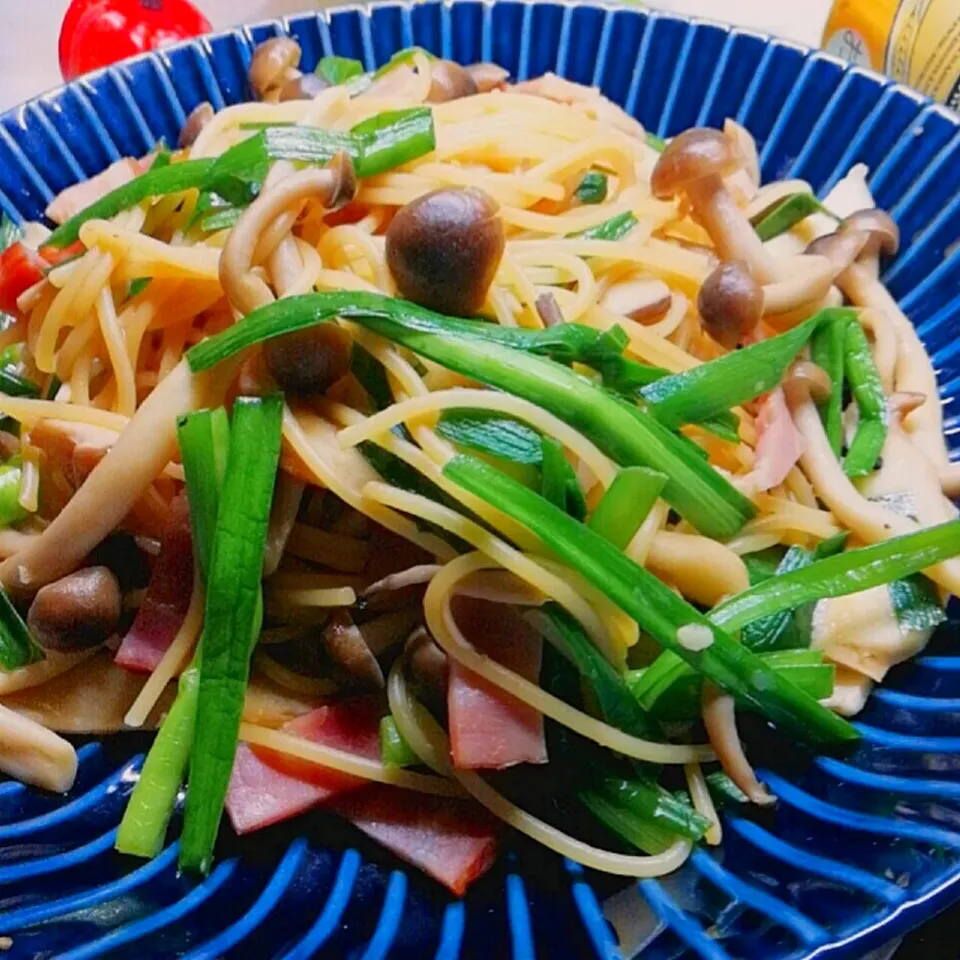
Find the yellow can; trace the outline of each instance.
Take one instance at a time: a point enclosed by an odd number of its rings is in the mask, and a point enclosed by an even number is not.
[[[823,39],[824,49],[845,59],[882,72],[955,109],[960,108],[960,0],[837,0],[827,21]]]

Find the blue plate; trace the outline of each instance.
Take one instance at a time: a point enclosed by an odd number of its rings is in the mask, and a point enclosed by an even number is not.
[[[146,153],[161,136],[172,143],[192,106],[205,99],[220,107],[246,98],[245,72],[254,43],[286,31],[299,40],[307,67],[329,52],[362,59],[370,69],[413,43],[459,61],[494,60],[522,79],[548,70],[601,88],[660,136],[734,116],[756,135],[765,178],[802,177],[823,193],[855,162],[868,163],[876,201],[897,219],[906,246],[885,279],[919,329],[938,368],[952,455],[960,456],[960,425],[953,397],[960,391],[960,332],[954,318],[960,306],[960,195],[955,186],[960,147],[957,116],[885,78],[786,42],[717,25],[618,7],[458,0],[328,11],[229,31],[108,69],[28,103],[0,118],[0,206],[15,217],[36,218],[56,192],[122,156]],[[142,757],[130,755],[147,743],[121,737],[82,747],[78,785],[64,801],[9,783],[0,784],[0,935],[13,936],[10,958],[308,958],[591,957],[617,957],[617,935],[602,915],[599,903],[622,886],[517,843],[499,868],[458,902],[324,815],[308,817],[241,843],[223,831],[219,864],[199,885],[175,875],[176,843],[150,864],[130,862],[111,851],[114,834]],[[847,760],[786,761],[780,748],[764,777],[781,801],[767,820],[749,812],[726,817],[720,855],[700,849],[675,876],[626,888],[626,910],[636,922],[623,948],[647,958],[747,958],[862,957],[868,948],[901,933],[960,896],[960,657],[929,654],[895,672],[871,700],[862,718],[863,746]]]

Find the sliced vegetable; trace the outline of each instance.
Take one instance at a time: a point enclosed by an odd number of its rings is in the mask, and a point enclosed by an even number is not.
[[[541,492],[546,500],[568,513],[576,519],[582,521],[586,515],[586,501],[576,475],[564,454],[563,447],[555,438],[543,436],[542,441]]]
[[[825,401],[818,404],[826,433],[834,454],[839,458],[841,453],[843,440],[844,347],[846,328],[854,322],[848,317],[841,317],[823,324],[814,334],[811,340],[811,359],[828,374],[831,382],[831,393]]]
[[[607,175],[600,171],[591,170],[585,174],[575,192],[575,197],[580,203],[589,205],[602,203],[606,198],[608,190],[608,180]]]
[[[667,478],[664,474],[641,467],[620,468],[612,484],[606,491],[589,518],[588,526],[623,551],[633,538],[666,485]]]
[[[234,405],[230,442],[222,494],[222,502],[244,508],[218,511],[207,579],[206,601],[197,713],[179,861],[181,869],[208,872],[235,755],[244,694],[248,680],[250,656],[259,631],[262,608],[261,587],[262,561],[279,455],[283,402],[277,395],[261,399],[239,398]]]
[[[38,397],[41,391],[38,384],[12,371],[8,368],[0,369],[0,392],[9,396],[26,397]]]
[[[315,69],[315,73],[332,85],[340,85],[353,78],[365,74],[364,66],[359,60],[332,55],[321,57]]]
[[[360,141],[360,156],[354,161],[357,176],[361,178],[382,173],[432,152],[436,144],[432,113],[428,106],[381,113],[360,122],[351,129],[351,134]]]
[[[151,281],[152,277],[140,277],[131,281],[128,291],[128,296],[131,298],[137,296],[145,290],[149,285]]]
[[[625,211],[593,227],[572,235],[573,236],[582,239],[612,241],[620,240],[627,236],[639,223],[631,211]]]
[[[662,153],[666,149],[667,143],[664,139],[651,132],[647,131],[644,135],[644,137],[646,144],[657,152]]]
[[[0,586],[0,666],[8,672],[44,659],[43,651],[32,639],[26,624],[5,591]]]
[[[152,745],[127,805],[117,836],[116,847],[122,853],[149,858],[155,856],[161,849],[186,771],[194,739],[200,674],[197,663],[202,647],[202,638],[193,662],[180,676],[177,696]],[[204,578],[209,565],[229,442],[229,423],[224,409],[191,413],[178,422],[178,436],[186,481],[195,562]]]
[[[8,314],[17,312],[17,300],[27,290],[43,279],[47,266],[46,262],[35,252],[17,240],[0,253],[0,310]]]
[[[836,219],[812,193],[800,192],[783,198],[754,216],[751,221],[759,238],[765,242],[788,231],[794,226],[814,213],[824,213]]]
[[[539,466],[542,460],[542,438],[539,432],[521,421],[492,411],[461,409],[453,409],[442,412],[436,427],[438,433],[448,440],[468,449],[515,463]]]
[[[846,308],[826,308],[804,322],[782,334],[772,337],[684,371],[658,380],[639,391],[657,418],[668,426],[675,427],[728,411],[731,407],[746,403],[780,384],[789,366],[814,333],[821,325],[846,318],[854,319],[854,312]]]
[[[22,475],[21,467],[15,463],[8,463],[0,466],[0,527],[8,527],[24,519],[29,514],[19,501]]]
[[[544,543],[625,611],[662,646],[675,652],[718,687],[756,709],[806,742],[823,744],[857,739],[859,733],[849,724],[790,683],[716,625],[710,622],[669,588],[590,529],[574,520],[493,468],[463,454],[450,460],[443,469],[446,476],[537,533]]]
[[[628,672],[627,682],[639,704],[657,718],[667,721],[692,721],[700,716],[702,678],[683,664],[684,669],[674,672],[668,683],[653,684],[645,683],[646,676],[653,667]],[[823,664],[822,652],[814,650],[782,650],[760,654],[760,659],[786,679],[817,700],[828,698],[833,691],[834,669],[833,664]]]
[[[604,777],[579,794],[580,801],[609,829],[632,845],[650,854],[660,853],[680,836],[695,841],[701,839],[710,825],[692,806],[674,797],[656,785],[644,780],[630,780],[614,777]]]
[[[15,242],[21,239],[23,232],[22,224],[15,222],[4,213],[0,218],[0,251],[5,250]]]
[[[392,716],[388,715],[381,718],[379,729],[380,757],[382,763],[387,766],[404,767],[415,765],[419,763],[419,759],[400,732]]]
[[[732,804],[742,805],[749,802],[749,798],[731,779],[724,771],[714,771],[704,777],[711,796],[718,807],[728,806]]]
[[[535,332],[446,317],[401,301],[376,294],[345,292],[286,298],[252,313],[222,333],[203,341],[186,354],[195,373],[208,368],[254,343],[340,315],[456,371],[539,404],[589,436],[603,451],[625,466],[643,465],[669,476],[663,497],[702,532],[721,539],[733,535],[754,512],[752,504],[704,460],[697,446],[671,432],[648,413],[610,395],[572,371],[550,361],[509,347],[549,353],[571,361],[585,354],[592,360],[599,349],[607,356],[620,340],[571,324]]]
[[[433,60],[437,59],[435,55],[420,46],[411,46],[395,53],[388,62],[380,66],[373,74],[374,79],[380,78],[398,66],[406,64],[412,65],[415,54],[421,54],[429,60]]]
[[[852,322],[846,325],[844,336],[844,372],[857,405],[859,417],[855,434],[843,462],[844,473],[850,477],[860,477],[872,472],[881,453],[887,433],[887,405],[883,388],[865,332],[859,323]]]
[[[899,624],[905,629],[914,630],[925,630],[930,629],[946,621],[947,617],[936,588],[933,583],[921,574],[915,574],[890,584],[889,588],[892,605]]]

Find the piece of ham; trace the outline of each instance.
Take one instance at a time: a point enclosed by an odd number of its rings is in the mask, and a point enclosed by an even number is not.
[[[162,536],[160,552],[135,619],[117,651],[115,662],[128,670],[149,673],[155,669],[178,632],[189,607],[193,585],[193,557],[189,510],[186,495],[180,494],[171,502],[169,516]]]
[[[605,122],[631,137],[643,138],[644,132],[642,125],[619,106],[607,98],[596,88],[576,83],[549,72],[536,78],[518,83],[509,89],[517,93],[523,93],[541,97],[562,104],[584,106],[599,121]]]
[[[339,794],[365,785],[367,781],[271,751],[242,743],[238,746],[225,807],[237,834],[245,834],[296,816]],[[371,759],[379,759],[379,719],[383,711],[377,697],[365,697],[322,706],[283,725],[283,730],[308,740]]]
[[[769,392],[760,402],[756,422],[757,440],[753,467],[747,474],[737,479],[736,486],[748,496],[771,489],[784,482],[804,451],[804,441],[794,425],[781,387]]]
[[[368,836],[403,860],[421,870],[460,897],[471,883],[487,871],[496,858],[499,822],[473,801],[433,796],[378,784],[337,798],[330,806]]]
[[[539,712],[452,660],[450,669],[447,700],[452,759],[457,767],[465,769],[502,769],[521,763],[545,763],[547,759],[543,717]],[[527,679],[536,682],[539,675],[542,653],[542,638],[511,606],[457,595],[453,600],[452,607],[457,624],[465,637],[475,648]]]
[[[110,192],[129,182],[141,174],[144,169],[144,161],[126,157],[113,163],[105,170],[88,180],[83,181],[61,191],[47,207],[45,213],[48,218],[59,225],[64,223]]]
[[[29,430],[29,443],[41,450],[50,462],[57,465],[73,489],[78,488],[116,442],[118,434],[111,430],[90,424],[53,419],[41,419]]]

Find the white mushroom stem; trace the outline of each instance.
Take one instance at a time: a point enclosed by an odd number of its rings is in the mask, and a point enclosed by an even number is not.
[[[305,488],[305,484],[281,470],[278,474],[264,552],[263,573],[264,577],[268,577],[275,573],[295,523]]]
[[[827,258],[815,255],[801,255],[785,262],[786,279],[766,284],[762,287],[763,295],[763,315],[786,313],[812,301],[821,299],[829,293],[834,278],[832,265]]]
[[[65,793],[73,786],[77,771],[77,756],[74,748],[68,741],[36,722],[20,715],[6,707],[0,705],[0,771],[20,781],[58,793]]]
[[[74,570],[79,563],[105,536],[116,528],[148,487],[163,471],[176,450],[176,422],[179,415],[221,401],[225,389],[236,369],[236,363],[227,361],[208,373],[193,375],[185,358],[160,383],[136,412],[111,448],[64,508],[41,534],[0,565],[0,584],[13,591],[34,591]]]
[[[876,276],[871,267],[877,261],[875,257],[853,264],[837,278],[838,285],[852,303],[882,313],[892,326],[897,341],[897,357],[895,371],[895,382],[897,391],[925,394],[925,402],[905,418],[904,425],[911,438],[939,470],[948,466],[948,457],[943,437],[943,418],[936,376],[925,349],[913,325],[900,309],[896,302]]]
[[[941,469],[939,474],[941,485],[944,495],[951,499],[956,499],[960,498],[960,463],[952,462]]]
[[[723,183],[721,178],[714,174],[689,183],[686,189],[694,212],[699,222],[710,235],[722,261],[743,260],[748,264],[752,275],[757,282],[763,285],[772,284],[780,279],[781,272],[776,261],[766,249],[747,218]]]
[[[844,473],[831,448],[814,402],[803,383],[785,383],[785,391],[794,423],[805,442],[805,449],[800,459],[801,466],[819,498],[825,503],[841,525],[848,528],[866,543],[875,543],[921,529],[918,524],[866,499],[854,486]],[[924,571],[926,575],[954,595],[960,590],[960,557],[943,562]]]
[[[723,693],[710,682],[704,682],[702,694],[702,717],[711,744],[725,772],[753,803],[763,806],[774,804],[776,799],[758,779],[744,752],[736,727],[735,704],[731,696]]]

